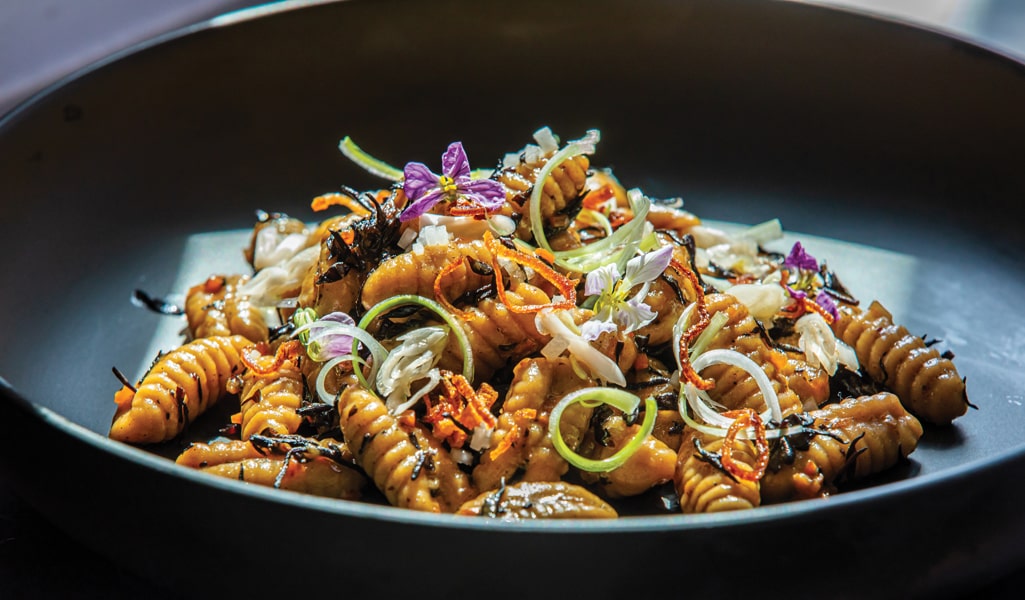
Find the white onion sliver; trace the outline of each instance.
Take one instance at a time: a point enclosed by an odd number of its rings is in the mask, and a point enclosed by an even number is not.
[[[752,376],[760,390],[768,408],[769,417],[776,422],[781,422],[783,417],[778,397],[768,377],[759,365],[748,357],[734,350],[720,349],[713,349],[703,353],[692,362],[692,367],[698,372],[707,367],[716,364],[723,364],[743,369]]]

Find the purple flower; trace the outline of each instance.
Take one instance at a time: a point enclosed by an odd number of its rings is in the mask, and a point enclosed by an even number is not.
[[[832,298],[824,291],[820,291],[817,295],[815,301],[822,309],[833,317],[834,321],[839,318],[838,308]]]
[[[783,266],[793,269],[812,271],[818,271],[818,264],[815,258],[807,253],[800,242],[795,243],[786,259],[784,261]]]
[[[312,309],[301,309],[295,313],[292,319],[296,327],[294,334],[298,336],[305,346],[310,357],[320,363],[341,356],[349,355],[352,351],[353,339],[352,332],[356,324],[353,318],[344,312],[336,311],[318,318]]]
[[[417,218],[428,211],[439,202],[445,200],[454,201],[460,197],[488,211],[494,211],[501,207],[505,201],[505,188],[501,183],[487,179],[473,179],[466,154],[461,142],[452,142],[442,157],[442,175],[437,175],[431,171],[423,163],[411,162],[404,167],[404,181],[403,188],[410,203],[400,215],[400,220],[404,222]]]

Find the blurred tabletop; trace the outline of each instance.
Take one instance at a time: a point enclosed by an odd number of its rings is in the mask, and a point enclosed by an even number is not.
[[[0,116],[82,67],[155,36],[226,13],[264,3],[252,0],[0,0]],[[113,600],[139,597],[142,593],[152,600],[177,598],[172,592],[140,579],[63,534],[14,494],[7,483],[0,479],[0,598],[101,598]],[[865,12],[885,18],[907,22],[964,38],[1025,62],[1025,0],[792,0]],[[983,588],[976,597],[1017,598],[1025,584],[1025,568],[997,582],[980,582]]]

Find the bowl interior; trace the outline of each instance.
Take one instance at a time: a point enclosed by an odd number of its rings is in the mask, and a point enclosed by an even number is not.
[[[1025,288],[1022,235],[1009,215],[1024,191],[1025,79],[1022,65],[960,40],[860,15],[784,1],[498,2],[379,0],[296,6],[262,18],[231,16],[151,44],[96,66],[33,99],[0,122],[0,166],[7,230],[0,238],[5,286],[0,311],[8,316],[0,372],[14,391],[103,437],[113,415],[114,365],[129,373],[147,365],[168,321],[131,303],[136,288],[158,296],[179,293],[182,276],[206,265],[193,257],[199,234],[245,230],[259,208],[313,220],[308,201],[343,184],[366,190],[381,183],[344,159],[336,145],[347,134],[376,156],[397,165],[414,160],[434,164],[449,141],[463,140],[472,161],[487,163],[530,142],[533,131],[547,124],[566,141],[598,128],[603,135],[592,163],[611,167],[623,183],[658,197],[682,196],[686,208],[704,219],[751,224],[777,217],[795,236],[813,236],[839,255],[828,259],[842,278],[844,264],[865,289],[852,290],[866,301],[880,295],[899,304],[895,316],[913,332],[943,340],[967,379],[970,398],[977,407],[949,428],[929,428],[905,476],[928,481],[1022,452],[1025,414],[1021,392],[1025,319],[1017,308]]]

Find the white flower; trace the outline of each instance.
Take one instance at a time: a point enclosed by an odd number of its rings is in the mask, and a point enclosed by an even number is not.
[[[541,351],[542,355],[549,359],[557,358],[567,351],[572,359],[587,367],[592,375],[607,382],[622,386],[626,385],[626,379],[616,362],[591,345],[590,340],[595,338],[604,326],[600,324],[587,328],[586,337],[584,329],[577,327],[569,311],[546,308],[538,312],[535,318],[535,325],[540,333],[551,336],[551,340]]]
[[[595,314],[593,320],[617,325],[626,333],[633,332],[653,321],[657,315],[644,301],[652,282],[662,274],[671,262],[673,249],[671,245],[667,245],[629,260],[625,268],[625,273],[621,276],[618,267],[614,264],[604,265],[587,274],[584,293],[589,296],[597,296],[594,308]],[[630,293],[638,284],[642,287],[630,298]]]

